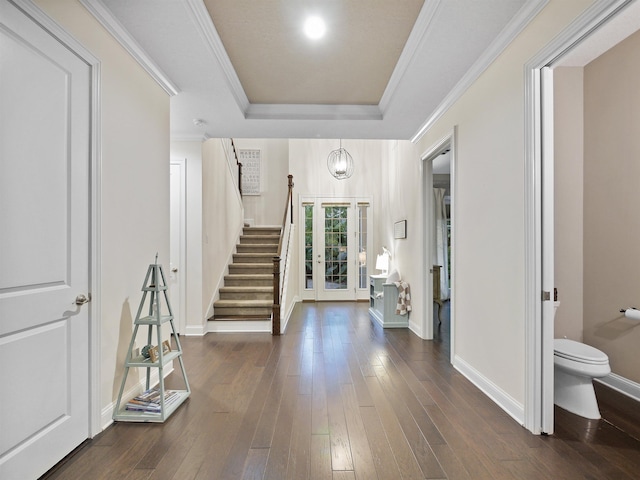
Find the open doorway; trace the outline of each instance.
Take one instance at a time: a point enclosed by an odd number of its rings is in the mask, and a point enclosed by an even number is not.
[[[568,131],[558,131],[555,121],[554,111],[558,105],[554,90],[556,76],[554,70],[562,66],[581,68],[639,29],[639,4],[625,0],[598,3],[589,9],[549,45],[527,64],[526,88],[529,93],[526,118],[531,127],[527,133],[527,222],[526,226],[528,242],[527,251],[529,270],[527,297],[527,402],[525,410],[525,427],[534,432],[554,433],[554,357],[553,340],[558,334],[554,320],[555,257],[559,257],[554,235],[556,208],[554,168],[557,152],[556,139],[560,139],[559,146],[568,139]],[[596,160],[601,163],[609,164],[614,155],[609,151]],[[597,131],[598,136],[609,130],[611,125]],[[573,168],[570,181],[576,183],[576,172]],[[602,291],[592,297],[603,298]],[[571,154],[577,155],[574,147]],[[589,297],[584,289],[584,298]],[[587,135],[581,128],[581,135]],[[601,223],[597,228],[604,229]],[[580,258],[588,256],[581,253]]]
[[[449,349],[450,358],[453,358],[453,338],[454,318],[453,314],[454,272],[454,223],[455,147],[455,131],[441,140],[422,156],[423,166],[424,260],[424,296],[428,305],[432,304],[433,308],[425,308],[425,316],[423,330],[423,337],[440,342]]]

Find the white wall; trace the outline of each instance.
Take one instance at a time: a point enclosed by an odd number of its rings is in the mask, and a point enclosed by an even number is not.
[[[424,296],[424,270],[425,260],[423,244],[423,203],[421,178],[422,166],[416,147],[410,141],[389,141],[384,144],[383,174],[380,179],[381,199],[376,220],[374,238],[380,252],[383,245],[390,249],[392,256],[391,267],[399,271],[402,279],[410,284],[411,291],[412,311],[410,315],[410,327],[418,335],[424,338],[427,334],[424,322],[425,307]],[[407,219],[407,239],[394,239],[393,223]]]
[[[340,180],[336,179],[329,172],[327,166],[327,157],[331,151],[339,148],[339,140],[293,139],[289,141],[289,168],[294,180],[294,221],[298,222],[300,217],[299,206],[301,196],[352,197],[369,197],[372,203],[374,229],[382,209],[382,184],[386,182],[382,169],[383,152],[387,141],[371,140],[343,140],[342,145],[354,158],[354,172],[351,178]],[[299,296],[302,279],[302,268],[298,253],[293,264],[299,275],[297,289]],[[372,247],[374,252],[382,252],[378,237],[374,230]],[[296,240],[298,248],[304,234],[303,225],[298,226]],[[375,255],[368,255],[369,272],[373,272],[375,265]]]
[[[186,328],[185,334],[202,334],[206,320],[203,309],[203,301],[202,280],[203,276],[202,259],[203,250],[202,219],[202,141],[172,141],[170,146],[171,152],[171,159],[178,159],[185,160],[186,180],[186,253],[186,278],[185,282],[186,312],[185,324]]]
[[[637,32],[584,67],[584,136],[585,140],[584,161],[584,342],[605,352],[608,356],[613,373],[640,384],[640,357],[637,352],[640,341],[640,322],[627,320],[618,310],[634,306],[640,308],[640,276],[637,269],[640,264],[640,249],[637,244],[640,233],[640,218],[638,214],[640,173],[640,137],[638,128],[640,107],[640,32]]]
[[[261,194],[257,196],[249,195],[243,195],[243,202],[245,214],[245,219],[252,219],[255,226],[281,226],[283,211],[288,188],[289,143],[287,139],[234,139],[236,150],[245,149],[257,149],[261,151]]]
[[[583,120],[583,68],[565,68],[554,69],[554,176],[554,190],[555,210],[554,225],[555,247],[554,276],[560,304],[555,317],[555,338],[565,337],[582,342],[583,332],[583,161],[584,149]]]
[[[501,397],[497,400],[515,416],[524,417],[525,277],[524,198],[524,64],[530,59],[592,2],[585,0],[567,0],[559,2],[549,2],[545,8],[504,52],[418,142],[418,152],[425,152],[457,126],[457,156],[455,212],[456,232],[454,279],[456,287],[453,307],[456,313],[454,365],[468,375],[486,391],[492,390]],[[403,183],[417,182],[414,170],[404,174]]]
[[[76,0],[38,0],[37,4],[100,60],[101,70],[100,138],[102,165],[100,174],[102,199],[100,215],[101,241],[101,256],[98,260],[101,266],[100,285],[93,295],[99,295],[101,308],[99,313],[101,345],[100,357],[101,393],[100,407],[107,411],[117,397],[124,368],[124,361],[133,327],[133,320],[142,294],[141,289],[148,266],[158,252],[160,262],[168,266],[169,250],[169,97]],[[129,385],[133,385],[137,379],[131,374]]]
[[[236,187],[221,139],[210,139],[202,144],[202,239],[203,245],[202,266],[203,270],[202,281],[203,300],[202,309],[207,319],[213,314],[212,305],[227,269],[227,265],[234,251],[242,229],[244,216],[242,200]]]

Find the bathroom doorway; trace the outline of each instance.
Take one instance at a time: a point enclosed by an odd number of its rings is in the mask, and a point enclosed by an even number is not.
[[[556,280],[554,258],[561,254],[554,242],[554,226],[559,224],[555,219],[558,187],[555,183],[554,166],[558,146],[553,138],[565,141],[568,131],[559,131],[555,123],[554,111],[558,105],[558,98],[554,98],[555,75],[554,70],[566,66],[581,68],[638,29],[640,4],[625,0],[614,0],[596,5],[585,13],[526,65],[528,98],[526,119],[530,122],[526,140],[527,212],[526,237],[530,240],[527,246],[527,264],[530,269],[527,293],[527,400],[525,410],[525,425],[529,430],[539,433],[554,433],[553,381],[554,289]],[[576,171],[570,180],[575,183]]]

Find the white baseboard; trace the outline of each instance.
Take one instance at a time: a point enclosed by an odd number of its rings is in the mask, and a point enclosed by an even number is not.
[[[522,426],[524,423],[524,406],[518,402],[466,362],[458,357],[454,358],[453,366],[508,414]]]
[[[283,325],[281,325],[281,332],[283,335],[286,331],[287,326],[296,304],[302,301],[300,297],[296,295],[293,301],[289,307],[288,311],[287,311],[283,320]]]
[[[116,405],[117,399],[102,409],[101,414],[101,420],[102,430],[104,430],[113,423],[113,415]],[[146,378],[143,376],[139,382],[127,390],[123,392],[122,401],[125,402],[144,391],[146,386]],[[159,381],[158,370],[152,371],[150,382],[151,387],[158,385]],[[165,378],[175,370],[171,364],[165,371]]]
[[[185,336],[204,336],[206,332],[204,326],[200,325],[196,326],[186,326],[185,331]]]
[[[253,333],[258,333],[271,332],[271,320],[259,321],[242,321],[207,321],[207,333],[238,333],[242,332]]]
[[[423,339],[425,338],[422,331],[421,325],[415,322],[410,319],[409,322],[409,330],[411,331],[420,338]]]
[[[613,373],[601,378],[595,378],[594,380],[603,384],[639,402],[640,402],[640,384]]]

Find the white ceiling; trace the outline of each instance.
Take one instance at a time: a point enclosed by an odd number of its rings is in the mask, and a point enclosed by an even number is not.
[[[171,95],[171,134],[174,139],[200,139],[204,137],[285,138],[349,138],[410,139],[442,112],[443,106],[461,94],[544,5],[547,0],[425,0],[371,0],[364,2],[341,0],[205,0],[153,0],[82,0],[87,7],[164,86]],[[311,43],[301,36],[299,21],[308,10],[325,17],[328,32],[322,40]]]

